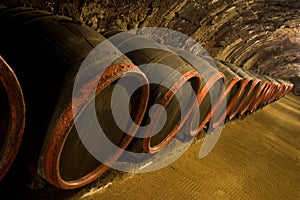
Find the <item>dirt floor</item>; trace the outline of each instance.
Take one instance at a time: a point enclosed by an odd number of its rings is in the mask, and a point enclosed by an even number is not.
[[[86,193],[79,193],[73,199],[188,199],[287,199],[295,200],[300,198],[300,98],[290,94],[274,103],[263,108],[241,120],[236,120],[226,123],[219,140],[212,152],[202,159],[198,159],[199,148],[204,139],[197,140],[182,157],[171,165],[167,167],[157,171],[145,174],[137,174],[129,176],[121,181],[114,182],[101,189],[92,189]]]
[[[116,200],[129,199],[207,199],[274,199],[300,199],[300,98],[289,94],[283,98],[247,116],[243,119],[238,119],[226,123],[219,140],[214,149],[204,159],[199,159],[198,154],[203,138],[197,139],[185,153],[174,163],[160,170],[142,174],[136,174],[122,173],[112,170],[104,177],[83,188],[71,191],[61,191],[49,185],[40,190],[34,191],[22,186],[21,181],[16,179],[8,181],[8,185],[2,183],[0,189],[2,194],[8,192],[13,199],[106,199]]]

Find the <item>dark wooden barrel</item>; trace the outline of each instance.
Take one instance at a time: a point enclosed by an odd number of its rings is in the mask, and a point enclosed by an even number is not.
[[[287,94],[291,89],[292,85],[290,82],[279,79],[273,78],[267,75],[256,75],[262,77],[269,85],[269,89],[268,94],[265,95],[265,97],[260,104],[259,107],[262,107],[275,101]]]
[[[282,85],[283,89],[284,88],[282,93],[279,98],[283,97],[285,95],[289,92],[294,88],[294,90],[297,86],[298,85],[294,84],[287,80],[279,79],[278,80]],[[296,94],[298,93],[293,93]]]
[[[119,129],[115,122],[110,108],[111,96],[118,80],[125,77],[134,82],[146,85],[139,88],[130,99],[130,112],[132,119],[136,124],[140,124],[144,115],[147,106],[149,94],[149,87],[146,76],[125,56],[121,56],[104,69],[91,73],[84,74],[80,79],[82,86],[75,91],[75,95],[72,99],[72,91],[76,75],[83,61],[92,50],[105,39],[93,29],[84,25],[77,20],[66,17],[54,15],[48,12],[24,8],[15,8],[0,10],[0,23],[1,27],[0,38],[0,53],[13,67],[23,89],[27,109],[26,118],[26,125],[21,150],[20,166],[30,163],[36,167],[40,175],[50,183],[61,189],[73,189],[86,185],[100,176],[109,169],[109,165],[103,163],[94,158],[83,144],[78,135],[77,130],[74,125],[74,119],[78,119],[89,109],[96,109],[97,119],[96,123],[101,124],[107,138],[120,149],[115,152],[108,152],[102,148],[111,164],[118,158],[131,141],[136,129],[134,124],[128,124],[131,135]],[[90,131],[91,121],[87,116],[84,130],[87,135]],[[122,94],[127,95],[126,86],[121,85]],[[91,64],[99,62],[104,58],[96,58]],[[116,105],[117,109],[124,106],[122,102]],[[95,102],[95,107],[89,103],[93,98]],[[116,49],[112,44],[106,44],[110,47]],[[109,51],[105,57],[110,57]],[[72,100],[74,104],[72,109]]]
[[[265,75],[264,77],[269,81],[270,81],[273,86],[274,90],[273,88],[273,92],[272,95],[271,95],[269,100],[268,103],[270,103],[276,100],[278,95],[280,94],[281,90],[281,84],[275,79],[269,76]]]
[[[265,93],[264,97],[260,103],[261,104],[257,107],[260,108],[261,108],[269,103],[272,96],[276,88],[276,86],[263,75],[261,75],[261,79],[262,79],[267,82],[268,86],[268,88],[269,89],[265,90],[264,95]]]
[[[278,78],[277,80],[280,85],[280,89],[279,93],[276,97],[276,99],[279,99],[285,95],[285,90],[286,92],[287,86],[283,79]]]
[[[272,101],[275,101],[287,94],[294,86],[291,82],[287,80],[283,80],[279,78],[273,78],[269,76],[266,76],[267,79],[271,81],[277,86],[277,90],[273,97],[272,96]],[[299,79],[300,81],[300,78],[298,78]]]
[[[202,81],[200,88],[200,91],[197,97],[197,106],[199,117],[196,112],[192,112],[191,115],[185,124],[185,128],[190,135],[194,136],[200,133],[200,131],[209,126],[209,123],[212,117],[217,111],[216,107],[219,102],[219,99],[224,98],[225,94],[225,77],[223,73],[219,72],[214,64],[213,59],[209,57],[205,56],[201,56],[195,55],[190,52],[183,50],[179,50],[175,51],[180,55],[197,70],[200,74]]]
[[[241,111],[240,115],[245,115],[251,113],[256,109],[258,104],[261,102],[263,98],[265,98],[266,93],[269,87],[269,82],[265,81],[259,74],[252,72],[246,69],[244,69],[245,72],[251,76],[255,78],[255,80],[259,83],[258,86],[257,90],[254,92],[253,96],[248,105],[247,108]]]
[[[214,122],[214,126],[216,126],[221,123],[224,119],[224,117],[228,119],[229,115],[229,114],[235,105],[236,105],[237,101],[241,95],[242,92],[246,85],[244,83],[243,85],[243,80],[240,76],[236,74],[228,67],[218,60],[214,60],[219,71],[223,73],[225,76],[226,83],[225,84],[225,92],[226,98],[224,99],[220,99],[220,103],[222,101],[226,101],[226,112],[221,115],[223,116],[219,116],[215,119],[219,119]]]
[[[228,67],[235,73],[241,77],[242,79],[243,84],[242,85],[241,92],[238,99],[237,99],[236,103],[228,115],[229,115],[228,118],[231,119],[232,119],[237,116],[238,113],[243,109],[248,106],[249,103],[253,97],[253,95],[255,91],[258,87],[258,82],[257,82],[255,77],[253,77],[246,73],[243,69],[236,66],[230,63],[225,61],[221,61],[222,63]]]
[[[263,91],[267,83],[263,81],[253,73],[246,69],[243,69],[243,71],[253,78],[253,85],[255,85],[255,87],[252,92],[251,98],[249,98],[245,104],[244,108],[239,111],[239,115],[242,116],[248,113],[251,113],[252,107],[252,103],[257,101],[261,96],[263,93]]]
[[[200,74],[188,63],[179,56],[171,52],[160,44],[144,36],[113,30],[102,34],[106,37],[109,38],[113,36],[118,39],[113,39],[113,44],[122,51],[124,50],[136,48],[136,50],[125,52],[127,57],[131,59],[134,64],[138,65],[148,78],[150,83],[150,98],[146,114],[143,120],[142,126],[146,126],[146,129],[139,129],[138,134],[145,137],[143,138],[135,138],[135,147],[133,147],[137,152],[144,151],[154,153],[163,149],[176,135],[192,112],[192,106],[196,101],[192,94],[193,92],[196,97],[200,90],[201,80]],[[167,118],[161,130],[159,130],[157,134],[150,136],[154,127],[161,122],[161,117],[163,113],[159,111],[154,111],[152,120],[149,115],[149,110],[154,104],[159,104],[163,106],[167,115]],[[171,70],[166,74],[162,67],[160,69],[154,69],[148,66],[149,63],[167,66]],[[151,126],[147,126],[151,121],[153,122]],[[162,82],[152,81],[154,80],[158,80]],[[182,109],[184,113],[180,113]]]
[[[263,75],[256,73],[252,73],[261,80],[263,81],[263,89],[261,93],[259,98],[252,102],[251,108],[251,112],[252,112],[257,109],[262,107],[267,104],[273,92],[274,87],[271,82],[266,79]]]
[[[22,139],[24,129],[25,121],[25,106],[22,89],[20,85],[17,77],[14,72],[5,60],[0,56],[0,181],[4,177],[10,168],[17,155]]]

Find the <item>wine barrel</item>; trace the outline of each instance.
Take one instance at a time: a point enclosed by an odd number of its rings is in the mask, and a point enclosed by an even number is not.
[[[214,126],[217,126],[222,122],[225,115],[225,119],[229,119],[229,115],[231,111],[237,103],[238,100],[241,96],[242,92],[246,86],[248,84],[243,83],[243,79],[238,75],[234,73],[231,69],[218,60],[216,58],[214,61],[219,71],[223,73],[225,77],[226,81],[225,86],[225,92],[226,98],[224,99],[220,99],[219,102],[226,101],[227,106],[226,107],[226,112],[223,113],[224,116],[221,116],[216,117],[216,119],[220,119],[214,122]]]
[[[248,110],[249,110],[250,114],[251,113],[256,110],[260,107],[264,105],[265,103],[269,98],[271,94],[271,89],[272,89],[271,85],[273,85],[261,75],[257,73],[252,72],[256,78],[257,77],[260,81],[261,79],[261,83],[260,88],[261,88],[259,93],[256,94],[257,98],[254,98],[251,103]]]
[[[260,108],[261,108],[268,104],[270,102],[273,95],[276,90],[277,86],[272,83],[272,81],[268,80],[265,75],[261,75],[260,77],[267,82],[268,86],[268,90],[266,90],[264,94],[265,94],[264,97],[260,103],[261,104],[257,107]]]
[[[287,88],[286,82],[283,81],[283,80],[279,78],[280,79],[275,79],[278,81],[280,85],[280,92],[279,93],[276,97],[276,99],[279,99],[285,95],[285,92]]]
[[[285,94],[286,88],[286,84],[283,80],[279,79],[276,79],[276,81],[277,81],[279,85],[279,89],[278,93],[275,97],[275,100],[277,100],[284,96]]]
[[[265,91],[268,87],[270,85],[268,85],[269,83],[261,79],[260,75],[257,74],[246,69],[244,69],[245,73],[246,73],[253,77],[258,83],[258,87],[256,91],[254,92],[253,96],[250,101],[247,107],[248,108],[243,109],[240,113],[240,115],[244,115],[248,113],[248,114],[253,112],[256,108],[255,106],[260,100],[261,99],[265,96]]]
[[[0,38],[0,52],[12,66],[19,79],[23,89],[27,110],[26,116],[27,118],[22,145],[20,151],[22,152],[21,163],[30,163],[36,167],[39,174],[51,184],[61,189],[74,189],[85,185],[93,181],[107,171],[109,167],[121,154],[131,141],[137,129],[135,124],[141,124],[147,105],[149,96],[149,85],[146,76],[124,54],[106,67],[100,65],[102,61],[119,52],[111,43],[106,43],[106,49],[97,49],[106,55],[99,58],[96,53],[88,62],[92,70],[84,71],[77,76],[82,64],[99,43],[106,41],[104,37],[91,28],[72,18],[56,15],[43,11],[25,8],[15,8],[13,9],[1,9],[0,14],[0,23],[1,27]],[[106,147],[100,147],[104,157],[108,159],[108,164],[98,160],[83,143],[74,123],[82,118],[87,122],[82,125],[83,137],[87,137],[96,130],[90,128],[95,124],[99,124],[107,137],[114,145],[120,148],[116,151],[108,153]],[[126,122],[130,135],[117,126],[111,110],[112,105],[117,110],[126,107],[121,98],[117,104],[111,105],[111,99],[112,93],[117,86],[123,95],[129,95],[126,85],[116,84],[120,78],[127,79],[134,84],[141,84],[140,88],[130,97],[130,114],[134,123]],[[96,109],[96,120],[87,113]],[[73,88],[76,79],[81,83],[79,88]]]
[[[294,83],[294,84],[287,80],[279,79],[277,80],[284,86],[284,90],[280,97],[284,96],[285,95],[289,92],[294,88],[294,90],[297,86],[298,85]]]
[[[265,78],[271,82],[274,88],[273,94],[271,96],[269,101],[267,102],[269,103],[274,102],[276,99],[279,94],[280,96],[281,88],[281,84],[275,79],[269,76],[265,75]]]
[[[259,84],[255,77],[251,76],[244,71],[243,69],[236,66],[226,61],[224,61],[222,60],[221,62],[228,67],[235,73],[241,77],[242,79],[243,84],[241,84],[246,86],[241,90],[241,93],[238,98],[235,105],[232,109],[229,114],[229,119],[232,119],[237,116],[238,112],[239,113],[246,108],[253,97],[253,95],[258,88]]]
[[[244,71],[248,76],[252,77],[252,85],[250,89],[249,89],[250,91],[247,100],[245,100],[243,108],[238,111],[239,115],[242,116],[246,114],[246,112],[251,110],[250,107],[252,102],[254,102],[259,98],[263,91],[264,87],[266,83],[264,82],[247,69],[243,69],[243,73]]]
[[[17,77],[12,69],[4,59],[0,55],[0,181],[4,177],[10,168],[17,155],[22,140],[25,122],[25,106],[22,89],[20,85]]]
[[[196,97],[200,91],[201,79],[200,74],[188,63],[179,56],[171,52],[170,49],[158,43],[153,40],[141,35],[137,35],[126,32],[122,32],[117,30],[114,30],[103,33],[104,37],[111,38],[113,44],[130,59],[131,59],[133,63],[139,66],[142,72],[144,72],[150,83],[150,98],[146,114],[143,120],[142,126],[137,133],[144,138],[135,138],[134,151],[139,152],[145,151],[147,152],[154,153],[160,151],[174,138],[189,116],[196,101]],[[164,109],[167,115],[166,120],[161,129],[156,133],[152,132],[157,125],[161,124],[163,113],[162,111],[157,109],[152,112],[152,119],[149,115],[150,108],[156,104],[160,104]],[[148,64],[160,65],[158,68]],[[124,52],[129,49],[135,49],[128,52]],[[167,70],[164,66],[168,67]]]
[[[196,108],[197,106],[199,117],[195,111],[191,113],[191,117],[187,120],[184,126],[187,131],[191,136],[195,136],[200,133],[200,131],[209,126],[209,123],[216,112],[222,112],[222,110],[217,110],[216,106],[220,99],[224,98],[225,92],[225,78],[224,74],[218,71],[213,61],[213,59],[207,56],[199,56],[187,51],[183,50],[177,50],[176,52],[184,59],[194,67],[200,74],[202,81],[200,88],[200,91],[197,97],[197,101]]]

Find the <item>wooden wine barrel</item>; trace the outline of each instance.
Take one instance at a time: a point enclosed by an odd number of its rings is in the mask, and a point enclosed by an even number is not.
[[[278,78],[274,80],[276,80],[276,82],[281,86],[279,86],[280,88],[278,94],[275,98],[275,100],[279,99],[286,95],[290,90],[291,92],[291,87],[292,89],[294,85],[290,82],[289,81]]]
[[[242,89],[238,99],[237,99],[236,103],[230,112],[228,118],[231,119],[232,119],[237,116],[238,113],[248,106],[249,103],[253,97],[253,95],[258,88],[258,82],[255,77],[253,77],[246,73],[243,69],[236,66],[230,63],[225,61],[221,61],[221,62],[232,70],[235,74],[239,75],[242,79],[243,84],[241,84],[246,86]]]
[[[263,107],[269,103],[276,89],[276,86],[272,83],[273,82],[269,80],[263,75],[259,76],[262,77],[260,78],[267,82],[268,86],[268,90],[265,90],[264,97],[260,103],[260,106],[259,104],[258,108],[262,108]]]
[[[228,119],[229,115],[229,114],[236,104],[241,95],[243,90],[246,86],[248,84],[243,83],[243,79],[238,75],[236,74],[229,68],[221,62],[220,61],[215,59],[214,61],[219,71],[223,73],[225,76],[226,81],[225,85],[225,92],[226,98],[224,99],[220,99],[220,102],[225,101],[226,101],[227,106],[226,107],[226,112],[222,114],[224,115],[223,117],[219,116],[215,119],[220,119],[215,121],[214,126],[218,126],[223,120],[224,116]]]
[[[24,129],[25,121],[25,105],[22,90],[17,77],[14,72],[5,60],[0,56],[0,181],[4,177],[10,168],[17,155],[22,139]]]
[[[225,77],[223,73],[219,72],[214,64],[213,59],[206,56],[201,56],[195,55],[190,52],[183,50],[177,50],[176,52],[184,59],[194,67],[200,74],[202,81],[200,88],[200,91],[197,97],[197,106],[199,117],[196,112],[192,112],[191,115],[184,125],[188,133],[192,136],[199,134],[202,129],[209,126],[209,123],[212,117],[217,110],[216,106],[220,99],[224,98],[225,94]]]
[[[289,81],[281,79],[278,79],[278,81],[282,84],[284,88],[283,92],[280,97],[280,98],[287,94],[288,92],[292,90],[292,89],[297,87],[297,85],[292,83]]]
[[[261,92],[258,94],[258,98],[252,100],[251,104],[249,107],[250,114],[251,113],[255,110],[256,110],[260,107],[264,106],[269,99],[271,95],[272,91],[272,85],[264,76],[257,73],[252,72],[254,75],[255,76],[262,81],[262,83],[260,87],[262,88]]]
[[[286,83],[281,79],[276,79],[280,85],[280,91],[278,95],[277,94],[276,99],[279,99],[285,95],[285,92],[287,88]]]
[[[281,85],[277,80],[272,78],[272,77],[265,75],[264,77],[272,83],[274,89],[269,101],[267,102],[270,103],[276,100],[276,97],[280,94],[281,90]]]
[[[278,78],[277,80],[276,78],[276,80],[279,85],[279,89],[277,95],[275,96],[275,100],[277,100],[284,96],[285,95],[286,87],[287,89],[286,83],[282,80]]]
[[[253,96],[253,97],[250,101],[248,107],[241,112],[241,115],[249,114],[253,112],[253,111],[257,109],[257,105],[265,98],[267,92],[268,95],[269,83],[269,82],[264,79],[258,74],[250,71],[246,69],[244,69],[245,72],[251,76],[255,78],[255,80],[259,82],[258,90],[257,90]]]
[[[20,163],[30,163],[36,167],[40,175],[51,184],[62,189],[73,189],[86,185],[100,176],[109,169],[109,165],[101,162],[91,155],[87,147],[83,144],[75,127],[74,120],[78,120],[91,109],[96,109],[97,120],[92,120],[90,116],[85,116],[86,123],[82,127],[87,138],[90,133],[97,130],[90,129],[94,123],[100,124],[107,138],[115,145],[119,147],[118,151],[108,152],[104,146],[101,150],[106,158],[112,163],[118,158],[131,141],[137,129],[135,124],[140,124],[142,120],[147,106],[149,94],[149,86],[146,76],[125,56],[121,56],[105,68],[98,69],[98,64],[118,51],[112,44],[106,43],[108,49],[99,49],[108,54],[103,57],[96,57],[88,61],[90,65],[95,67],[95,72],[88,71],[78,78],[82,86],[73,91],[73,86],[78,72],[82,63],[88,55],[99,43],[103,42],[105,38],[89,27],[74,19],[56,15],[43,11],[24,8],[15,8],[0,10],[0,23],[1,27],[0,38],[0,52],[12,66],[20,80],[23,90],[27,107],[27,118],[23,141],[20,151],[22,155]],[[111,95],[116,86],[123,95],[129,95],[125,85],[117,85],[117,81],[121,78],[126,78],[135,83],[143,85],[133,95],[129,104],[131,117],[135,123],[132,124],[126,121],[130,135],[119,128],[115,123],[111,109]],[[112,105],[117,109],[126,107],[120,98],[119,104]],[[95,99],[95,106],[89,102]],[[116,52],[107,52],[112,49]],[[74,91],[75,96],[71,97]]]
[[[128,52],[124,52],[126,56],[132,60],[134,64],[138,65],[148,78],[150,83],[150,98],[146,114],[142,126],[146,126],[146,128],[140,128],[138,133],[145,138],[135,138],[135,151],[139,152],[142,151],[153,153],[160,151],[174,138],[189,116],[196,101],[192,94],[196,97],[200,91],[201,79],[200,75],[195,69],[179,56],[171,52],[164,46],[144,36],[113,30],[102,34],[106,37],[109,38],[113,36],[118,39],[112,39],[112,42],[119,50],[136,49]],[[154,136],[152,132],[157,124],[161,124],[161,118],[164,114],[159,110],[153,111],[151,119],[149,116],[149,109],[156,104],[162,105],[167,115],[166,121],[161,128]],[[158,68],[154,68],[147,64],[156,64],[167,66],[170,71],[167,70],[161,66]],[[148,124],[152,121],[152,125]]]
[[[253,78],[254,81],[253,81],[255,85],[257,83],[256,87],[253,89],[253,93],[251,97],[250,99],[249,97],[249,102],[248,100],[245,107],[239,111],[239,115],[241,116],[246,114],[247,112],[249,113],[253,112],[252,107],[253,106],[251,106],[253,102],[257,102],[257,101],[261,96],[263,93],[263,91],[267,83],[263,81],[253,73],[246,69],[244,69],[245,74],[246,73]]]

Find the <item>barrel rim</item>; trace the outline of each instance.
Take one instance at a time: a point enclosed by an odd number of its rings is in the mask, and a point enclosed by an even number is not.
[[[211,89],[213,85],[219,81],[222,81],[223,83],[223,87],[224,89],[224,84],[226,81],[225,75],[224,74],[220,72],[216,72],[206,83],[201,91],[198,96],[198,101],[197,103],[198,109],[200,105],[203,101],[206,95],[209,94],[209,90]],[[203,128],[205,128],[205,127],[210,120],[214,112],[216,112],[217,108],[219,105],[219,100],[217,100],[217,102],[212,106],[210,111],[204,119],[203,122],[200,123],[196,130],[191,130],[191,125],[193,120],[194,120],[196,112],[193,113],[194,116],[190,118],[190,119],[187,123],[188,132],[190,136],[194,136],[198,135]]]
[[[266,80],[266,84],[264,90],[262,92],[261,98],[259,98],[257,102],[256,101],[254,108],[252,109],[258,109],[260,107],[264,106],[267,102],[268,101],[270,96],[272,93],[272,86],[271,82],[267,81]]]
[[[231,120],[237,115],[242,108],[244,100],[247,98],[247,94],[248,95],[250,90],[245,91],[245,92],[243,96],[241,96],[243,91],[245,90],[248,85],[251,84],[250,86],[250,89],[252,84],[251,83],[252,79],[250,78],[245,78],[247,79],[243,79],[240,89],[238,92],[238,96],[236,100],[236,103],[235,104],[231,110],[228,114],[228,118]],[[241,97],[241,101],[239,102],[237,102],[240,97]],[[233,110],[235,107],[234,106],[238,106],[236,108],[237,109]],[[239,103],[239,105],[236,104]]]
[[[263,89],[259,86],[261,85],[261,80],[259,79],[253,79],[253,81],[252,85],[250,89],[251,90],[254,90],[252,94],[252,96],[248,103],[239,111],[239,115],[243,115],[248,110],[251,105],[252,101],[255,101],[259,96],[259,92]],[[248,96],[249,94],[250,96],[250,91],[249,92]]]
[[[20,147],[23,136],[23,134],[25,127],[25,115],[26,111],[24,98],[22,89],[18,79],[14,71],[0,54],[0,80],[3,85],[8,97],[9,102],[10,116],[10,121],[8,133],[0,152],[1,153],[0,160],[2,164],[0,171],[0,180],[5,176],[12,164],[15,159]]]
[[[81,88],[79,92],[85,90],[91,92],[85,97],[78,97],[76,104],[77,109],[72,111],[72,101],[67,105],[63,111],[53,130],[48,130],[48,139],[46,139],[42,149],[38,163],[38,173],[50,183],[62,189],[73,189],[81,187],[97,179],[105,172],[109,169],[109,166],[102,164],[86,175],[76,180],[68,181],[63,179],[60,173],[59,165],[60,163],[60,157],[66,140],[71,129],[74,125],[73,112],[76,117],[84,107],[86,105],[90,102],[93,97],[92,93],[93,93],[91,85],[97,84],[96,94],[95,95],[99,94],[104,88],[116,80],[130,72],[130,73],[135,74],[138,79],[148,81],[145,75],[134,65],[129,62],[110,66],[101,76],[105,77],[105,81],[97,83],[97,77],[87,83]],[[140,107],[136,117],[140,123],[145,112],[148,101],[149,93],[149,85],[146,85],[143,92],[145,96],[141,100],[141,104],[145,105]],[[121,149],[125,149],[129,144],[133,138],[133,134],[125,136],[119,146]],[[112,162],[116,161],[122,152],[118,152],[107,159]],[[136,131],[131,128],[130,132]],[[136,126],[134,126],[135,130]]]
[[[187,82],[192,78],[196,78],[199,82],[199,84],[196,93],[196,97],[197,97],[200,91],[200,87],[202,80],[201,76],[198,71],[193,69],[183,74],[182,75],[179,79],[177,79],[171,87],[169,91],[159,100],[160,104],[165,107],[170,103],[172,98],[174,97],[176,92]],[[171,131],[164,139],[164,140],[154,146],[151,146],[151,137],[147,137],[143,139],[142,148],[146,151],[150,153],[155,153],[160,151],[171,142],[178,132],[183,126],[192,111],[193,107],[192,105],[180,122],[175,125]],[[147,130],[146,135],[152,130],[150,126]],[[194,102],[189,102],[189,104],[193,105],[196,103]]]

